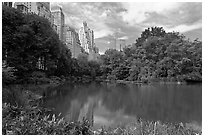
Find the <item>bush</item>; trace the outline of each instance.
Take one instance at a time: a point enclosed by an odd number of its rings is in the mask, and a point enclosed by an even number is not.
[[[114,81],[117,79],[115,75],[109,74],[108,73],[107,80]]]
[[[42,97],[41,95],[34,93],[29,90],[26,90],[21,87],[23,86],[17,85],[13,85],[11,86],[2,88],[2,102],[5,103],[9,103],[9,104],[21,107],[26,107],[38,104],[40,100]]]
[[[142,76],[141,79],[142,83],[148,83],[149,80],[148,79],[146,76]]]
[[[121,127],[119,126],[115,128],[110,128],[106,129],[104,128],[96,130],[92,130],[92,129],[88,120],[84,119],[80,122],[72,122],[70,123],[66,121],[59,115],[52,114],[50,110],[44,108],[36,107],[25,108],[13,107],[12,105],[4,103],[2,106],[2,134],[5,135],[89,135],[93,134],[98,135],[161,135],[165,134],[172,135],[189,135],[202,134],[201,129],[197,129],[193,128],[193,125],[185,125],[182,123],[173,124],[171,123],[162,123],[158,121],[154,122],[155,121],[146,121],[140,118],[135,122],[125,125],[127,126]]]
[[[29,80],[30,80],[31,83],[39,84],[40,83],[50,83],[50,79],[45,76],[47,75],[43,72],[38,71],[34,71],[31,75]]]
[[[14,67],[10,67],[5,64],[7,63],[3,63],[2,66],[2,80],[3,84],[5,84],[12,83],[15,79],[16,81],[16,76],[14,74],[15,71],[17,71]]]
[[[2,88],[2,101],[3,103],[6,102],[16,106],[24,106],[28,105],[28,101],[25,92],[23,91],[22,90],[19,86],[15,86],[11,88],[11,87]]]
[[[53,114],[45,115],[51,112],[50,111],[50,110],[42,108],[32,108],[26,109],[20,108],[16,108],[8,104],[3,104],[3,109],[2,113],[3,117],[2,126],[2,131],[4,135],[86,135],[93,134],[91,130],[90,129],[90,125],[88,121],[84,119],[82,122],[78,122],[74,123],[73,122],[69,123],[67,122],[62,118]]]

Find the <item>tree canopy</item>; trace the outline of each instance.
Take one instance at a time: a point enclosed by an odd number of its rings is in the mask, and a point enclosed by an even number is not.
[[[135,43],[124,48],[122,52],[114,49],[110,49],[106,50],[105,54],[100,56],[99,62],[93,61],[88,61],[88,55],[84,52],[81,53],[77,59],[71,58],[71,51],[59,39],[57,33],[53,30],[49,21],[44,18],[34,14],[24,14],[13,8],[10,8],[3,5],[2,10],[2,58],[8,68],[15,68],[15,71],[11,73],[18,79],[24,79],[28,78],[37,71],[42,72],[47,76],[63,76],[67,77],[72,76],[78,77],[85,76],[91,76],[94,80],[97,76],[101,76],[105,79],[141,81],[149,81],[155,79],[161,80],[166,79],[170,81],[175,80],[181,81],[184,80],[195,80],[202,81],[202,42],[197,40],[191,41],[186,39],[185,36],[177,32],[167,32],[161,27],[152,27],[144,30],[139,38],[137,38]]]
[[[136,39],[136,43],[131,46],[125,47],[122,52],[115,50],[111,49],[107,50],[102,58],[103,62],[101,67],[104,73],[104,75],[108,77],[110,75],[116,79],[120,80],[149,81],[155,79],[161,80],[165,79],[169,81],[176,80],[180,81],[185,80],[193,80],[202,81],[202,70],[201,72],[202,60],[202,42],[197,40],[192,41],[185,39],[185,36],[177,32],[167,32],[161,27],[150,27],[152,28],[145,29],[142,33],[140,37]]]

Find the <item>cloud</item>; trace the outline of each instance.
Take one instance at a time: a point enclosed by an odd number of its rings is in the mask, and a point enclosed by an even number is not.
[[[111,15],[114,9],[110,10],[111,8],[110,6],[116,7],[117,4],[112,3],[111,2],[109,6],[107,3],[89,3],[85,2],[87,3],[57,3],[58,5],[62,5],[63,9],[63,11],[66,17],[65,19],[65,23],[73,27],[78,30],[82,26],[82,22],[85,21],[86,21],[90,29],[94,30],[94,34],[95,38],[100,38],[108,35],[112,35],[113,33],[113,29],[109,27],[106,23],[107,21],[107,17]],[[108,5],[106,7],[102,6],[104,5]]]
[[[175,3],[139,3],[133,2],[135,3],[123,3],[124,7],[128,10],[125,12],[121,13],[121,15],[124,21],[128,22],[131,25],[133,25],[141,23],[146,20],[149,16],[147,13],[150,12],[162,13],[164,14],[169,11],[167,10],[172,10],[178,7],[179,4]]]
[[[94,34],[95,39],[104,37],[109,35],[113,35],[113,31],[111,31],[107,29],[106,30],[100,29],[99,31],[95,31]]]
[[[181,3],[124,3],[124,7],[126,7],[127,11],[120,14],[125,22],[126,22],[130,25],[135,27],[139,27],[143,29],[154,26],[162,27],[167,31],[177,31],[181,33],[183,33],[201,28],[202,28],[202,3],[198,2],[190,3],[179,2]]]
[[[58,3],[52,3],[52,6],[57,5],[61,6],[65,15],[65,23],[76,29],[78,31],[82,25],[83,20],[87,22],[90,29],[94,30],[94,34],[96,46],[99,47],[100,52],[105,52],[106,49],[115,47],[114,40],[114,35],[117,31],[117,38],[121,38],[125,39],[126,45],[133,43],[141,34],[144,29],[154,26],[163,27],[167,31],[177,31],[186,34],[192,38],[197,37],[201,38],[202,22],[202,3],[195,2],[191,3],[187,2],[173,3],[166,2],[160,3],[156,2],[152,3],[148,2],[143,3],[135,2],[131,3],[123,2],[124,3],[118,2],[62,2]]]
[[[128,36],[124,36],[117,39],[126,40],[128,39]]]
[[[193,24],[198,21],[202,19],[202,3],[197,2],[191,3],[193,2],[190,2],[186,3],[182,3],[178,9],[172,11],[168,14],[169,18],[168,17],[169,23],[171,20],[171,23],[175,25],[186,24],[188,25]]]
[[[186,37],[187,38],[191,39],[189,40],[194,40],[198,38],[200,40],[202,40],[202,28],[198,29],[197,29],[190,31],[184,33],[184,34]]]
[[[182,24],[174,27],[172,28],[163,28],[166,30],[170,32],[174,31],[177,32],[183,33],[197,29],[202,28],[202,20],[199,21],[191,25]]]

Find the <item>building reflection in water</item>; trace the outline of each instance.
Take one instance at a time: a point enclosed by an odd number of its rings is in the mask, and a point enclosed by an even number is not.
[[[77,100],[76,99],[71,101],[71,105],[70,108],[65,117],[66,120],[72,122],[77,122],[78,120],[79,115],[81,106],[81,103]]]
[[[65,117],[66,120],[71,122],[75,122],[79,121],[82,122],[84,118],[85,119],[89,121],[91,126],[93,126],[94,120],[94,109],[96,102],[97,101],[93,98],[88,98],[88,101],[84,104],[80,103],[79,101],[75,99],[76,100],[71,101],[71,105],[70,108]]]
[[[180,85],[170,84],[166,85],[164,84],[160,85],[156,84],[149,85],[125,84],[102,84],[99,86],[95,84],[91,85],[80,85],[74,89],[68,85],[67,87],[61,88],[58,91],[63,94],[58,94],[53,97],[48,98],[45,102],[45,105],[52,108],[55,108],[56,112],[61,113],[63,117],[65,117],[67,121],[82,121],[84,118],[89,120],[91,124],[95,126],[108,125],[118,124],[123,123],[130,122],[139,117],[150,121],[154,121],[169,122],[173,123],[177,122],[190,123],[195,123],[192,125],[201,125],[202,117],[202,86],[196,85]],[[57,91],[53,90],[54,94]],[[194,121],[198,123],[192,122]]]

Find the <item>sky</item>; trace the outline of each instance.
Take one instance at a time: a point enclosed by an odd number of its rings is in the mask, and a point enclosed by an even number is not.
[[[96,45],[99,49],[100,53],[104,53],[108,48],[115,48],[115,38],[116,40],[116,48],[118,49],[122,46],[131,44],[135,42],[136,40],[146,28],[156,26],[163,27],[166,32],[170,32],[174,31],[179,32],[184,35],[191,40],[197,39],[202,40],[202,2],[185,2],[173,3],[165,2],[161,3],[152,2],[154,3],[148,2],[90,2],[58,2],[60,3],[54,2],[56,3],[51,3],[51,8],[57,5],[61,7],[65,15],[65,24],[69,25],[74,28],[78,31],[82,25],[82,21],[86,21],[90,29],[94,30],[94,36]]]

